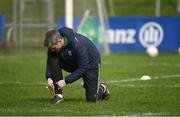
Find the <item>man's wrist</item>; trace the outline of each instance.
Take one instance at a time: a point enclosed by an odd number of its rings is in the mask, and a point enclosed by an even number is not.
[[[68,81],[66,77],[64,80],[66,85],[70,83]]]

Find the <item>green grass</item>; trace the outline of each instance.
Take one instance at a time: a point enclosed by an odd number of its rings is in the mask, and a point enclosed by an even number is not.
[[[48,100],[53,96],[45,87],[46,83],[44,76],[46,57],[46,52],[40,51],[27,51],[22,53],[10,52],[0,52],[0,116],[15,115],[78,115],[82,115],[87,116],[92,115],[96,116],[101,115],[115,116],[120,115],[128,116],[150,115],[150,116],[155,115],[165,116],[170,115],[176,116],[180,115],[180,55],[175,53],[161,53],[157,58],[151,58],[143,53],[116,53],[105,56],[102,57],[102,68],[101,81],[107,81],[111,94],[110,100],[93,103],[89,103],[85,102],[84,90],[82,87],[82,79],[64,88],[63,92],[65,99],[63,103],[55,105],[48,104]],[[139,80],[140,77],[145,74],[150,75],[153,80],[143,81]]]

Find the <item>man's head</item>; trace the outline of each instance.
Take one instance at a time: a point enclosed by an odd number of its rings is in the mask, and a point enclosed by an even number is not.
[[[56,30],[51,30],[47,32],[45,36],[44,42],[44,46],[48,48],[53,52],[59,52],[59,51],[64,45],[64,39],[62,35]]]

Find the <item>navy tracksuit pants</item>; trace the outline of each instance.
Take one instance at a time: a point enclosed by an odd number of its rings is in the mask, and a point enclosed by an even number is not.
[[[86,100],[89,102],[94,102],[98,100],[101,100],[103,93],[102,87],[101,89],[99,85],[100,68],[100,64],[96,64],[98,65],[97,69],[90,69],[85,72],[82,76],[84,84],[83,86],[85,89]],[[62,68],[61,63],[58,57],[59,56],[55,57],[55,56],[51,58],[50,62],[50,66],[52,71],[51,70],[52,75],[52,79],[54,82],[55,92],[57,94],[62,94],[62,89],[58,89],[57,85],[55,83],[58,82],[58,81],[63,79],[62,70],[63,69],[65,68]]]

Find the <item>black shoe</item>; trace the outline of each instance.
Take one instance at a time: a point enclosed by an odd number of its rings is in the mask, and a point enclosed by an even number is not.
[[[57,95],[55,95],[49,102],[49,103],[54,104],[56,104],[64,101],[64,98]]]
[[[102,100],[108,100],[110,97],[110,92],[109,92],[107,84],[104,82],[100,83],[100,86],[103,87],[104,91],[105,90],[102,96]]]

